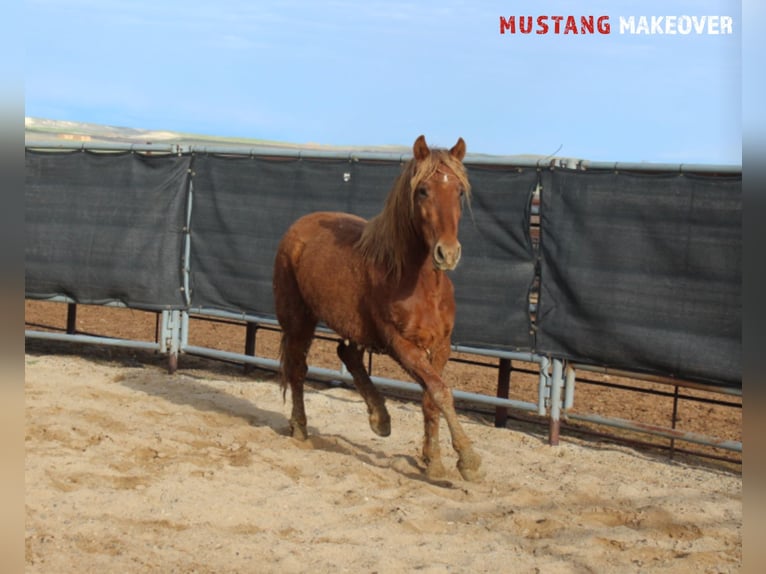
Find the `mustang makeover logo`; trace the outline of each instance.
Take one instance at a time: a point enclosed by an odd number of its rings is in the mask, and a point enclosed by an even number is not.
[[[620,34],[645,35],[729,35],[733,33],[734,20],[732,16],[724,15],[670,15],[642,16],[618,16],[616,31]],[[606,15],[566,15],[556,15],[520,16],[499,16],[499,30],[501,35],[527,35],[531,34],[542,35],[608,35],[614,32],[610,16]]]

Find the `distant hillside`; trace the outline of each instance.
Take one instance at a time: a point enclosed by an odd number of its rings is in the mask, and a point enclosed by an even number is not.
[[[38,142],[63,141],[110,143],[122,143],[145,144],[149,143],[162,144],[209,146],[264,146],[309,149],[352,149],[358,151],[388,151],[405,153],[410,149],[406,146],[334,146],[312,143],[299,144],[252,138],[240,138],[183,133],[170,131],[149,130],[87,123],[25,117],[25,143],[30,144]]]

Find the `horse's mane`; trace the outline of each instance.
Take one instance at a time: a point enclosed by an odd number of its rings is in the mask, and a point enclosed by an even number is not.
[[[398,280],[401,276],[407,253],[416,237],[416,231],[413,222],[415,211],[415,191],[421,183],[431,177],[442,164],[450,169],[458,179],[464,190],[466,200],[470,200],[470,186],[465,168],[460,160],[453,156],[448,150],[431,148],[429,156],[421,160],[411,159],[403,168],[386,200],[383,210],[367,222],[357,245],[363,256],[369,263],[382,266],[387,274]]]

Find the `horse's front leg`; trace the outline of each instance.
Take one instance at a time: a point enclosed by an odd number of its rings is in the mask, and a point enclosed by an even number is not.
[[[439,461],[438,446],[434,447],[433,440],[434,436],[438,437],[438,431],[434,432],[434,427],[438,425],[438,416],[435,421],[425,400],[430,400],[444,416],[451,435],[452,445],[458,456],[457,468],[465,480],[478,480],[483,476],[480,470],[481,458],[474,450],[470,440],[462,428],[454,408],[454,403],[452,394],[432,365],[427,351],[400,336],[394,336],[391,346],[394,356],[408,373],[423,386],[430,399],[424,400],[423,406],[426,428],[426,442],[424,446],[424,457],[435,456],[435,460]],[[438,466],[434,466],[434,471],[438,471]],[[430,460],[426,464],[434,464]]]
[[[337,348],[338,355],[352,375],[354,383],[358,391],[365,401],[368,409],[370,427],[377,435],[385,437],[391,434],[391,420],[382,396],[371,380],[364,366],[363,359],[364,352],[355,345],[341,341]]]
[[[424,390],[422,400],[422,408],[424,419],[424,439],[422,452],[423,460],[426,466],[426,475],[430,478],[434,479],[443,477],[446,473],[444,466],[442,462],[439,441],[439,431],[441,411],[432,398],[430,393]]]

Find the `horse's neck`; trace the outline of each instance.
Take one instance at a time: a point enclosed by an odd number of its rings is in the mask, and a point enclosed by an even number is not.
[[[403,268],[399,284],[403,286],[407,285],[414,290],[422,290],[433,291],[439,289],[446,276],[445,272],[436,269],[433,264],[430,253],[425,249],[423,255],[418,257],[409,257]]]

